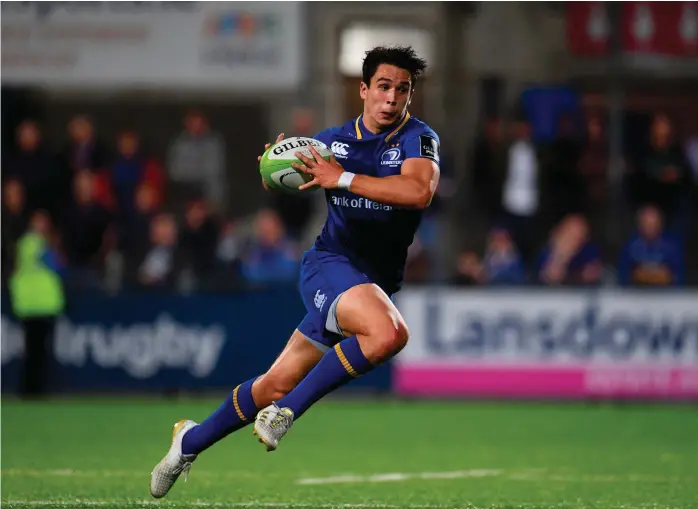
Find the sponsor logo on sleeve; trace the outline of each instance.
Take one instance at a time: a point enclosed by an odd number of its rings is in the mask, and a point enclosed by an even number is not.
[[[437,141],[433,137],[426,135],[420,135],[420,156],[429,158],[433,160],[438,163],[440,161],[439,152],[439,145]]]

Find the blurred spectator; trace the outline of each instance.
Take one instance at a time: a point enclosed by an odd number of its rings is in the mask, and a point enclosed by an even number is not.
[[[11,277],[9,286],[11,303],[15,316],[20,320],[24,334],[25,348],[24,363],[22,371],[21,392],[26,396],[41,396],[45,391],[51,364],[52,340],[56,318],[64,309],[65,301],[62,282],[60,277],[63,267],[57,252],[52,246],[52,229],[50,217],[45,211],[36,211],[31,216],[29,230],[17,241],[16,264]]]
[[[687,133],[686,140],[684,144],[684,149],[686,154],[686,158],[690,167],[693,182],[698,184],[698,118],[694,115],[690,115],[690,120],[687,129]]]
[[[541,283],[549,285],[592,285],[598,283],[602,275],[602,266],[599,249],[589,240],[589,226],[582,215],[569,215],[562,220],[552,232],[549,244],[543,250],[539,256],[536,265],[537,278]]]
[[[471,286],[480,284],[482,273],[482,264],[477,254],[472,251],[463,251],[458,256],[456,264],[456,273],[454,277],[452,277],[450,283],[457,286]]]
[[[513,125],[514,140],[508,150],[508,159],[502,197],[502,204],[504,212],[504,224],[511,234],[525,260],[529,259],[535,240],[535,219],[539,208],[540,190],[540,183],[539,156],[532,140],[532,131],[529,122],[523,119],[518,119]]]
[[[502,191],[507,165],[503,124],[501,119],[495,117],[486,120],[483,131],[478,137],[475,143],[473,161],[473,185],[475,192],[473,197],[478,209],[486,214],[487,220],[492,221],[500,214],[502,203]]]
[[[270,209],[263,209],[257,215],[254,227],[254,237],[242,260],[242,276],[250,283],[273,283],[292,282],[296,280],[298,276],[299,260],[294,248],[284,230],[283,224],[277,213]]]
[[[7,181],[3,187],[2,214],[2,268],[3,282],[6,276],[13,267],[17,241],[27,228],[28,217],[25,202],[24,189],[21,183],[18,179],[12,179]]]
[[[686,138],[684,144],[684,149],[686,158],[690,170],[691,186],[687,194],[689,202],[686,212],[691,226],[696,224],[696,218],[698,218],[698,115],[688,115],[689,120],[686,131]]]
[[[85,170],[96,172],[104,169],[106,162],[106,154],[102,145],[97,139],[94,127],[90,119],[84,115],[77,115],[71,119],[68,125],[68,132],[69,140],[64,155],[65,163],[72,173],[76,173]]]
[[[586,181],[587,199],[593,203],[603,202],[607,193],[608,175],[609,150],[607,137],[604,131],[602,120],[598,115],[591,115],[587,121],[587,126],[585,142],[583,145],[580,160],[580,170]]]
[[[3,179],[10,178],[18,179],[23,185],[25,193],[26,207],[29,212],[40,209],[48,211],[55,220],[68,202],[68,197],[64,191],[69,188],[69,177],[66,173],[62,173],[54,157],[42,147],[41,132],[36,123],[30,120],[25,120],[17,127],[17,136],[18,152],[8,162],[3,171]]]
[[[105,208],[95,200],[94,189],[94,174],[86,170],[76,174],[74,184],[74,203],[67,215],[63,227],[63,242],[70,266],[70,283],[82,288],[93,288],[98,284],[100,271],[105,257],[111,246],[111,216]]]
[[[184,266],[191,271],[193,276],[199,280],[205,276],[214,263],[218,237],[218,226],[207,207],[206,202],[202,199],[197,199],[190,202],[187,206],[185,217],[184,227],[180,235],[179,245],[182,253]]]
[[[145,287],[174,290],[179,270],[179,259],[177,251],[177,243],[178,231],[177,224],[172,216],[168,214],[158,214],[152,221],[150,227],[150,244],[139,268],[138,277],[139,283]]]
[[[684,201],[690,180],[688,165],[684,156],[684,152],[674,138],[673,129],[670,119],[666,115],[658,114],[653,117],[650,136],[650,142],[646,148],[640,155],[634,165],[634,172],[632,178],[632,191],[636,205],[643,205],[649,203],[656,205],[663,214],[671,228],[678,227],[682,218]]]
[[[495,285],[500,284],[507,285],[520,284],[525,281],[525,271],[523,262],[510,236],[508,231],[502,228],[495,228],[490,233],[488,238],[487,247],[482,264],[482,270],[480,274],[480,281],[485,284]]]
[[[172,143],[170,147],[167,166],[170,179],[173,189],[178,201],[188,201],[192,196],[191,192],[198,196],[203,196],[220,211],[225,207],[228,197],[226,176],[225,171],[224,144],[220,135],[212,131],[205,116],[200,111],[190,111],[186,117],[184,130]]]
[[[316,131],[315,127],[316,121],[314,112],[311,108],[301,107],[295,109],[292,114],[292,123],[294,136],[311,136]]]
[[[164,181],[164,175],[162,170],[155,160],[147,158],[142,152],[140,145],[140,139],[137,132],[127,130],[120,133],[117,140],[117,157],[112,165],[109,174],[110,185],[113,191],[117,209],[120,216],[130,214],[134,209],[134,202],[137,188],[144,183],[148,184],[153,195],[153,199],[159,204],[161,204]]]
[[[582,148],[579,164],[579,169],[583,182],[584,191],[583,210],[590,221],[592,231],[597,232],[602,231],[606,221],[608,189],[608,167],[610,154],[607,140],[601,118],[596,115],[592,115],[588,118],[587,125],[586,138]]]
[[[646,206],[639,211],[637,220],[638,224],[638,231],[635,237],[626,245],[621,254],[618,264],[618,280],[621,285],[650,286],[667,286],[684,284],[684,262],[680,247],[676,240],[664,234],[661,213],[655,206]]]
[[[238,265],[240,260],[242,249],[242,240],[238,232],[237,223],[233,220],[228,220],[223,224],[218,242],[216,248],[216,257],[217,265],[222,269],[221,272],[231,278],[239,269]]]
[[[451,282],[456,285],[515,285],[525,282],[525,269],[521,258],[507,230],[496,226],[489,232],[485,253],[482,259],[473,251],[464,251],[459,255],[457,263],[457,273]]]
[[[582,145],[576,135],[574,122],[571,116],[564,114],[559,119],[556,139],[552,143],[546,164],[550,188],[549,196],[551,204],[552,219],[555,223],[568,214],[582,212],[585,196],[585,188],[580,169],[580,164]]]
[[[127,279],[132,280],[136,279],[138,267],[148,248],[150,236],[151,222],[159,212],[159,208],[155,198],[156,194],[149,184],[144,183],[139,185],[135,192],[135,208],[120,217],[117,224],[118,236],[118,250],[125,255]]]
[[[407,283],[422,283],[429,280],[430,272],[430,256],[418,234],[414,239],[413,243],[409,246],[407,256],[404,275],[404,281]]]

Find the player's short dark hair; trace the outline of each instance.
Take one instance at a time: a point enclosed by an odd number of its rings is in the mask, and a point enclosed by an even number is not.
[[[378,46],[367,52],[362,67],[362,80],[368,87],[380,64],[389,64],[408,71],[411,75],[412,87],[415,85],[418,78],[425,70],[427,66],[426,61],[418,57],[412,46]]]

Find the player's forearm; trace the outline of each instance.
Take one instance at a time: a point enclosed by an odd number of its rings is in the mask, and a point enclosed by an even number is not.
[[[353,193],[383,204],[403,207],[423,209],[427,207],[431,200],[431,191],[428,186],[413,178],[403,175],[397,175],[377,178],[365,175],[355,175],[351,183],[349,190]]]

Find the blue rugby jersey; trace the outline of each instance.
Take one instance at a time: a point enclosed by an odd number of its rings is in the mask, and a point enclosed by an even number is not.
[[[333,189],[326,191],[328,214],[325,224],[314,245],[314,249],[343,255],[390,295],[399,290],[402,284],[407,251],[413,240],[423,214],[422,210],[401,208],[375,202],[345,190]],[[407,114],[403,120],[394,130],[376,135],[367,130],[359,117],[346,123],[320,132],[314,138],[326,144],[346,171],[376,177],[382,177],[400,174],[403,161],[409,158],[427,158],[439,164],[439,137],[427,124]]]

